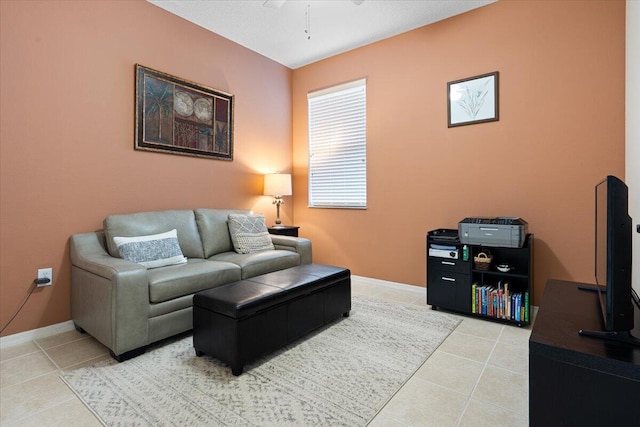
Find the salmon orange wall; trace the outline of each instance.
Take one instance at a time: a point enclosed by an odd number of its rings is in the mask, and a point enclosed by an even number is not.
[[[539,303],[547,278],[593,282],[594,185],[608,173],[624,178],[625,1],[552,2],[502,1],[293,71],[294,217],[302,232],[313,240],[315,261],[346,266],[358,275],[425,287],[425,234],[435,228],[457,228],[458,221],[469,216],[517,216],[529,221],[529,231],[535,234],[534,303]],[[307,207],[307,92],[363,77],[367,77],[367,210],[311,209]],[[500,121],[453,128],[447,128],[446,82],[499,70]]]
[[[70,234],[100,229],[105,215],[162,209],[243,208],[265,213],[270,223],[276,215],[270,199],[262,195],[262,173],[291,169],[291,70],[144,1],[0,1],[1,55],[0,196],[0,325],[4,326],[28,294],[38,268],[53,267],[55,285],[37,290],[2,336],[70,320],[70,267],[68,241]],[[137,63],[235,95],[235,156],[232,162],[138,151],[133,150],[134,126],[134,67]],[[292,223],[292,203],[283,205],[283,222]]]

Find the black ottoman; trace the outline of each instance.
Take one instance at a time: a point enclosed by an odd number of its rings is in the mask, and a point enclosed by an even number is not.
[[[194,295],[193,306],[193,343],[197,355],[207,354],[220,360],[230,366],[234,375],[240,375],[245,364],[273,351],[342,316],[348,317],[351,307],[350,271],[343,268],[318,264],[305,264],[202,291]]]

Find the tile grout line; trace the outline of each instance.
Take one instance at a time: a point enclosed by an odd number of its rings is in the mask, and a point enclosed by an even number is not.
[[[30,378],[19,383],[13,384],[8,387],[22,384],[48,375],[55,374],[60,378],[64,371],[53,359],[48,353],[46,349],[41,346],[36,340],[31,340],[39,350],[27,354],[33,354],[41,351],[47,359],[54,365],[55,369],[49,372]],[[66,399],[55,404],[47,405],[36,411],[31,413],[25,414],[14,419],[8,420],[5,422],[9,425],[15,425],[31,417],[72,401],[75,400],[80,400],[77,395],[74,394]],[[51,347],[49,349],[56,348],[67,344],[86,339],[86,337],[81,337],[80,339],[74,340]],[[84,363],[99,359],[102,355],[95,357],[64,369],[69,369]],[[62,381],[68,386],[66,382]]]
[[[432,383],[416,376],[417,372],[422,368],[433,355],[437,353],[444,342],[451,337],[451,335],[460,324],[460,321],[458,324],[445,338],[431,353],[420,365],[411,375],[392,395],[385,403],[369,421],[366,426],[368,426],[381,414],[384,409],[399,392],[405,387],[407,383],[415,378],[417,381],[421,381],[428,382],[435,385],[447,389],[439,384]],[[404,427],[405,423],[393,417],[384,415],[386,417],[392,419],[394,422],[403,424]],[[412,303],[405,303],[408,305],[412,305]],[[422,299],[421,296],[417,298]],[[392,302],[399,302],[397,301],[391,301]]]
[[[62,371],[61,367],[57,364],[44,348],[34,340],[34,343],[43,353],[53,364],[58,372],[59,375]]]
[[[54,370],[32,377],[30,377],[21,381],[16,383],[3,386],[1,389],[6,391],[8,388],[16,386],[20,386],[30,381],[38,379],[58,372],[58,371],[59,370],[55,369]]]
[[[82,335],[77,338],[59,344],[53,345],[52,346],[47,348],[48,349],[54,349],[62,346],[81,341],[86,340],[90,338],[89,334],[85,336]],[[38,344],[36,340],[32,341],[44,351],[46,351],[43,347]]]
[[[12,357],[1,359],[0,360],[0,364],[16,359],[22,357],[30,355],[37,353],[42,350],[39,348],[37,349],[29,352],[16,355]]]
[[[33,416],[44,412],[52,409],[56,407],[67,403],[75,399],[79,399],[74,395],[67,399],[56,404],[46,406],[34,412],[28,413],[11,420],[5,421],[9,427],[27,419]]]
[[[39,353],[42,353],[53,365],[54,369],[48,372],[43,373],[39,375],[33,376],[35,377],[30,377],[19,382],[14,384],[10,384],[1,388],[3,389],[7,389],[5,388],[23,384],[32,380],[40,378],[53,373],[60,373],[61,371],[59,367],[51,358],[41,346],[34,340],[31,341],[35,344],[38,350],[20,355],[6,360],[14,360],[23,357]]]
[[[487,368],[489,360],[490,360],[498,344],[499,340],[502,335],[504,331],[504,325],[503,325],[499,335],[496,339],[492,348],[484,364],[479,376],[469,394],[466,400],[465,405],[463,409],[456,422],[456,427],[459,426],[467,410],[474,392],[475,392],[482,377]]]
[[[526,376],[526,374],[500,366],[492,365],[487,362],[483,362],[453,353],[448,352],[442,349],[442,353],[460,358],[469,361],[486,365],[490,366],[493,368],[508,372],[514,374],[522,376]],[[498,343],[502,345],[507,345],[511,347],[517,348],[520,346],[501,342],[502,343]]]

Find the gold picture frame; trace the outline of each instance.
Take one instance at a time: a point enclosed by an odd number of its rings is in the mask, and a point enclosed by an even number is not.
[[[233,160],[233,113],[234,96],[178,77],[136,64],[135,69],[136,78],[135,93],[135,142],[134,149],[224,160]]]

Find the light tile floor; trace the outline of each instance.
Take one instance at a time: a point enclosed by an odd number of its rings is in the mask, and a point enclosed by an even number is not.
[[[508,426],[519,427],[528,425],[528,340],[532,328],[523,328],[462,316],[463,321],[457,328],[389,401],[369,425],[373,427],[428,426]],[[63,370],[73,369],[110,357],[106,348],[89,336],[72,331],[0,350],[0,425],[5,426],[100,426],[101,424],[59,377]],[[352,282],[352,293],[387,300],[426,306],[424,292],[415,292],[354,278]]]

